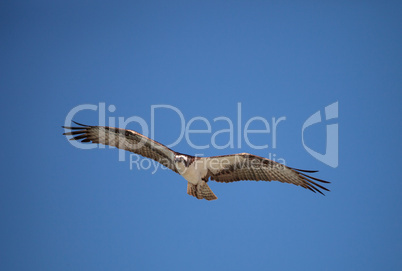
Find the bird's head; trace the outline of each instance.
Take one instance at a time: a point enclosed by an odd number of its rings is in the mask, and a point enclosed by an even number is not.
[[[188,157],[183,155],[176,155],[174,161],[174,162],[177,168],[178,167],[188,167]]]

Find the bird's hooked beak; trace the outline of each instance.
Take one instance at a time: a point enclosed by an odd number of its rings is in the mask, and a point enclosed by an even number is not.
[[[184,161],[183,157],[179,156],[176,156],[174,160],[175,163],[182,162]]]
[[[187,165],[187,161],[186,157],[180,156],[176,156],[174,160],[175,164],[183,163],[186,167]]]

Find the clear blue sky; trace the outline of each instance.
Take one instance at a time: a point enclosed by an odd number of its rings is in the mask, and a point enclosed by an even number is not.
[[[400,175],[402,62],[401,3],[397,1],[346,1],[339,3],[255,1],[118,1],[111,3],[92,1],[3,1],[0,5],[0,75],[2,128],[2,155],[0,190],[0,270],[329,270],[402,270],[401,198],[402,184]],[[233,121],[236,130],[237,107],[241,102],[243,129],[248,119],[258,116],[272,123],[272,118],[287,117],[278,126],[276,148],[272,145],[273,133],[253,134],[248,138],[255,145],[269,144],[267,149],[255,149],[249,146],[240,133],[241,146],[237,146],[238,134],[234,134],[235,146],[222,149],[211,147],[201,150],[194,149],[185,138],[173,149],[188,154],[216,155],[247,152],[267,157],[271,154],[284,159],[290,167],[320,170],[315,176],[333,182],[327,186],[332,191],[322,196],[296,186],[274,182],[242,182],[227,184],[211,182],[210,186],[219,199],[213,202],[201,201],[186,195],[186,181],[173,172],[130,169],[130,161],[119,162],[117,150],[110,149],[80,150],[68,143],[61,127],[70,111],[78,105],[97,105],[115,106],[115,112],[106,111],[106,118],[137,117],[151,124],[151,106],[164,104],[178,108],[187,122],[196,117],[203,117],[211,123],[211,133],[190,134],[191,143],[210,146],[213,133],[229,127],[224,121],[213,122],[214,118],[225,116]],[[324,121],[305,131],[305,144],[318,152],[325,153],[326,124],[339,124],[339,166],[334,168],[319,161],[307,152],[302,143],[302,125],[316,111],[321,111]],[[166,144],[173,143],[180,133],[179,115],[168,108],[155,111],[155,139]],[[98,125],[98,111],[84,110],[75,115],[76,122]],[[325,121],[323,108],[338,101],[340,118]],[[196,120],[190,128],[207,129],[205,122]],[[222,145],[230,139],[227,133],[214,138]],[[264,129],[263,121],[254,121],[249,129]],[[141,131],[139,123],[132,123],[127,127]]]

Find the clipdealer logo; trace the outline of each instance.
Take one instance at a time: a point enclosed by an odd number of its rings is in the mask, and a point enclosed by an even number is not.
[[[334,168],[338,167],[339,152],[338,123],[330,124],[326,124],[326,149],[324,154],[315,151],[306,145],[304,139],[304,133],[305,129],[314,125],[322,122],[321,112],[317,111],[306,120],[303,125],[302,130],[302,143],[307,152],[315,158],[325,164]],[[325,121],[327,121],[338,118],[338,101],[325,107]]]
[[[270,120],[260,116],[255,116],[243,121],[241,102],[237,103],[237,111],[234,119],[224,116],[219,116],[211,120],[201,116],[195,116],[187,121],[181,110],[175,106],[163,104],[159,105],[151,105],[150,109],[150,127],[143,117],[133,116],[126,118],[106,115],[116,112],[116,106],[112,105],[106,106],[106,103],[101,102],[97,105],[93,104],[82,104],[72,108],[65,118],[65,126],[71,126],[71,122],[80,111],[90,110],[98,113],[98,125],[103,126],[118,127],[124,129],[131,123],[135,123],[139,124],[141,128],[140,133],[153,139],[155,134],[155,120],[157,116],[156,111],[165,110],[169,110],[177,115],[180,121],[180,135],[174,142],[165,145],[171,149],[183,140],[191,147],[196,150],[200,150],[207,149],[212,147],[216,149],[241,149],[243,141],[250,149],[277,149],[277,137],[278,129],[286,119],[286,116],[274,117]],[[306,145],[304,133],[307,128],[324,121],[319,110],[306,120],[302,126],[302,144],[306,151],[316,159],[325,164],[334,168],[338,167],[338,123],[326,124],[326,150],[323,154],[316,151]],[[154,173],[159,165],[156,161],[144,158],[134,153],[130,153],[130,170],[135,164],[138,169],[146,169],[155,168]],[[338,101],[325,107],[325,121],[336,119],[338,118]],[[211,139],[210,144],[202,145],[195,144],[191,139],[191,134],[211,134]],[[258,145],[252,143],[249,136],[252,134],[266,134],[270,144]],[[85,144],[74,140],[69,142],[74,146],[81,149],[106,148],[106,146],[101,144]],[[276,157],[276,154],[270,152],[264,157],[282,164],[286,164],[285,158]],[[220,145],[216,140],[217,135],[225,135],[228,140],[226,144]],[[205,124],[207,128],[202,130],[193,129],[192,126],[196,122],[200,122]],[[262,123],[264,128],[256,130],[250,129],[250,125],[254,122]],[[211,127],[218,122],[225,123],[226,129],[215,130]],[[119,161],[126,161],[127,152],[119,148]],[[195,156],[204,156],[199,153]]]

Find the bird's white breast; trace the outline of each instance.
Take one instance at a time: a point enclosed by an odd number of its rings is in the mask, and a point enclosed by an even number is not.
[[[188,167],[183,166],[179,168],[179,171],[182,176],[189,182],[195,185],[202,181],[202,178],[206,176],[207,174],[207,170],[205,162],[205,159],[200,159],[195,161]]]

